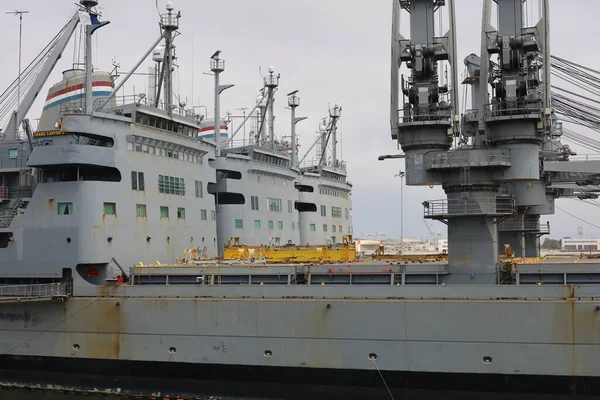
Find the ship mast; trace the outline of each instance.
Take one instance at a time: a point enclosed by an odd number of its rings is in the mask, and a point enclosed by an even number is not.
[[[267,90],[267,106],[268,126],[268,130],[271,150],[275,148],[274,137],[275,136],[274,131],[275,116],[274,113],[274,102],[275,100],[274,95],[279,84],[280,74],[276,74],[274,67],[270,66],[268,70],[269,74],[264,78],[264,83]]]
[[[93,108],[93,70],[92,47],[92,34],[98,29],[108,24],[108,21],[101,23],[97,21],[97,16],[91,10],[98,5],[98,0],[80,0],[80,4],[84,7],[86,14],[90,16],[88,22],[85,26],[85,104],[85,109],[86,113],[91,115]]]
[[[288,94],[288,104],[291,110],[291,168],[298,168],[297,136],[296,135],[296,125],[297,123],[306,119],[306,117],[296,117],[296,109],[300,104],[300,98],[297,94],[299,90],[296,90]]]
[[[168,0],[166,8],[167,13],[161,15],[161,27],[164,32],[165,44],[165,52],[163,64],[162,75],[164,82],[164,97],[165,109],[170,116],[174,107],[172,103],[173,93],[173,74],[174,66],[173,62],[175,58],[175,48],[173,44],[175,32],[178,30],[181,13],[173,14],[174,9],[172,2]],[[159,99],[159,95],[157,95],[156,103],[158,103]]]
[[[6,14],[19,15],[19,46],[18,53],[19,51],[18,62],[18,73],[17,94],[17,110],[19,109],[21,97],[21,86],[22,64],[22,36],[23,18],[23,14],[28,14],[30,11],[22,10],[14,10],[16,11],[4,13]],[[18,115],[16,117],[18,120]]]

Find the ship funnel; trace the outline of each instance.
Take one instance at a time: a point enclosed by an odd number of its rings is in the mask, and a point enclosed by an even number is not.
[[[85,74],[85,71],[82,69],[70,69],[63,71],[63,81],[65,81],[81,75]]]

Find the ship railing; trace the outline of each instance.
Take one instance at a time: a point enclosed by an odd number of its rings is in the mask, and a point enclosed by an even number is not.
[[[509,149],[501,149],[500,153],[496,151],[484,153],[471,154],[468,152],[432,152],[427,155],[427,166],[429,169],[436,168],[441,168],[469,166],[511,166],[511,154]]]
[[[310,159],[302,161],[299,165],[300,168],[308,168],[313,167],[320,166],[320,159],[316,158],[312,159]],[[337,160],[339,161],[334,165],[334,163],[330,161],[331,162],[327,162],[324,166],[336,169],[341,171],[346,172],[346,170],[347,166],[345,161],[341,161]]]
[[[0,186],[0,200],[8,200],[16,198],[21,198],[19,199],[27,198],[31,198],[33,192],[33,188],[31,185],[27,186],[23,185],[21,186]]]
[[[441,110],[437,113],[419,113],[418,109],[412,108],[398,110],[398,116],[399,124],[413,123],[428,122],[433,122],[444,123],[451,124],[451,119],[450,110]]]
[[[508,219],[498,224],[498,229],[501,231],[525,231],[534,232],[542,234],[550,234],[550,228],[548,224],[541,223],[537,220],[531,220],[527,218],[523,220]]]
[[[569,156],[569,161],[591,161],[600,160],[600,154],[581,154],[579,155],[573,156]]]
[[[493,197],[487,198],[470,198],[446,200],[447,199],[428,201],[423,202],[425,218],[443,218],[465,216],[507,215],[513,215],[516,211],[516,203],[514,199],[509,198]]]
[[[131,104],[137,104],[155,108],[166,111],[166,107],[162,101],[156,107],[155,100],[144,95],[116,95],[104,106],[105,98],[94,99],[93,106],[94,111],[105,111]],[[76,100],[64,103],[60,105],[60,115],[79,114],[85,114],[85,100]],[[172,114],[187,118],[194,119],[199,121],[203,118],[193,109],[188,109],[184,107],[172,107],[171,110]]]
[[[490,118],[514,116],[530,115],[534,114],[541,117],[542,111],[542,103],[538,100],[533,101],[508,101],[497,103],[493,103],[484,105],[484,118],[486,119]]]
[[[31,300],[49,300],[69,297],[71,294],[71,286],[72,285],[60,282],[53,282],[55,283],[37,284],[11,285],[0,285],[0,302],[5,302]]]
[[[225,148],[235,148],[248,146],[256,144],[254,140],[250,139],[241,139],[237,140],[231,140]]]

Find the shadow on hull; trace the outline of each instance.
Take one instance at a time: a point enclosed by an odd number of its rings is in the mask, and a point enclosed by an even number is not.
[[[42,387],[46,385],[59,386],[63,389],[85,392],[97,389],[113,393],[119,388],[121,396],[151,396],[160,393],[162,397],[229,396],[259,396],[264,399],[354,399],[387,400],[391,398],[377,370],[366,371],[350,370],[327,370],[308,368],[288,368],[261,366],[219,365],[64,358],[14,356],[2,355],[0,359],[0,383],[16,387]],[[381,371],[395,398],[410,396],[414,399],[470,399],[503,400],[528,399],[547,400],[570,399],[577,394],[579,399],[600,395],[600,379],[545,376],[518,376],[393,372]]]

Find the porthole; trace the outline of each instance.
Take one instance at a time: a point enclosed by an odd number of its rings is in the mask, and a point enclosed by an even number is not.
[[[482,360],[484,364],[491,364],[492,362],[492,358],[488,356],[483,357],[483,360]]]

